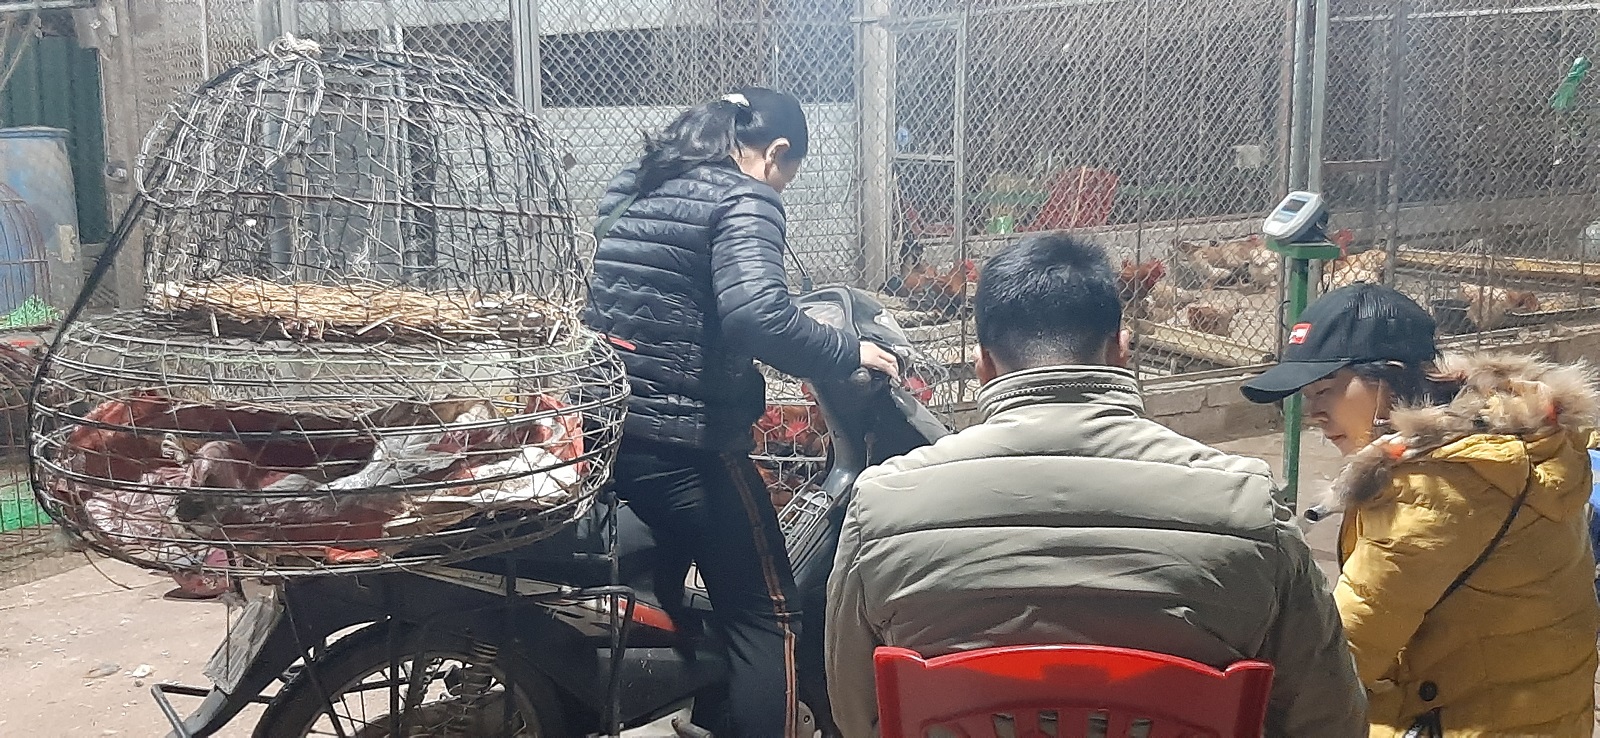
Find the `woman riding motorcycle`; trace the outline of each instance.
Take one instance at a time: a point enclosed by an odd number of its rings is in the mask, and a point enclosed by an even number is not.
[[[840,380],[862,366],[895,375],[898,368],[893,354],[810,319],[791,300],[784,271],[785,213],[779,194],[795,176],[808,148],[807,122],[795,97],[763,88],[744,88],[722,99],[693,107],[645,143],[645,156],[611,181],[599,205],[601,221],[586,323],[608,336],[624,358],[632,393],[615,474],[618,493],[650,528],[667,559],[657,569],[657,596],[670,607],[680,603],[685,574],[691,561],[697,564],[713,605],[712,623],[728,643],[731,673],[727,706],[696,704],[694,722],[720,736],[793,736],[798,722],[795,658],[799,619],[798,597],[774,509],[763,482],[750,459],[753,425],[764,409],[764,383],[753,358],[795,377]],[[681,607],[672,613],[680,630],[694,627]]]

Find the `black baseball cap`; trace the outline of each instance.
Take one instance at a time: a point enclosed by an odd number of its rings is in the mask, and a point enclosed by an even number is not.
[[[1245,398],[1256,403],[1276,402],[1350,365],[1381,361],[1420,363],[1435,359],[1438,354],[1435,338],[1436,322],[1428,312],[1404,294],[1384,285],[1360,283],[1329,292],[1305,309],[1298,322],[1292,328],[1280,363],[1241,386]]]

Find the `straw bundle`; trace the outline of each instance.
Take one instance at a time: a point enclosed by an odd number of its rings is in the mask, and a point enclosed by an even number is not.
[[[369,283],[329,286],[306,283],[281,284],[253,277],[227,277],[201,283],[159,283],[147,293],[150,309],[180,318],[205,322],[212,335],[257,335],[277,333],[288,339],[373,340],[407,337],[438,339],[488,339],[515,336],[539,336],[554,342],[577,317],[575,311],[529,295],[482,295],[474,291],[462,293],[433,293]]]

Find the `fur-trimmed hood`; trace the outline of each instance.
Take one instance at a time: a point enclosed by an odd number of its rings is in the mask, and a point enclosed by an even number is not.
[[[1354,506],[1377,499],[1387,488],[1395,467],[1422,457],[1470,463],[1493,484],[1516,496],[1529,479],[1529,466],[1541,464],[1552,451],[1534,448],[1586,444],[1600,412],[1600,395],[1593,372],[1587,364],[1553,364],[1528,355],[1485,354],[1447,355],[1439,366],[1443,373],[1461,379],[1462,389],[1448,405],[1399,409],[1392,414],[1389,433],[1355,454],[1333,486],[1330,506]],[[1529,504],[1536,508],[1547,507],[1540,502],[1537,495],[1530,495]],[[1536,483],[1558,481],[1540,474]]]

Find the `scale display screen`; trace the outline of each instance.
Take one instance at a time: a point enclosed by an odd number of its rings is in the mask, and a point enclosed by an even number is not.
[[[1273,211],[1266,219],[1263,228],[1265,234],[1276,239],[1291,240],[1306,233],[1323,213],[1323,204],[1319,194],[1308,192],[1295,192],[1289,194]]]
[[[1280,222],[1288,222],[1292,221],[1297,213],[1305,207],[1307,201],[1302,199],[1286,200],[1278,210],[1273,213],[1273,219]]]

